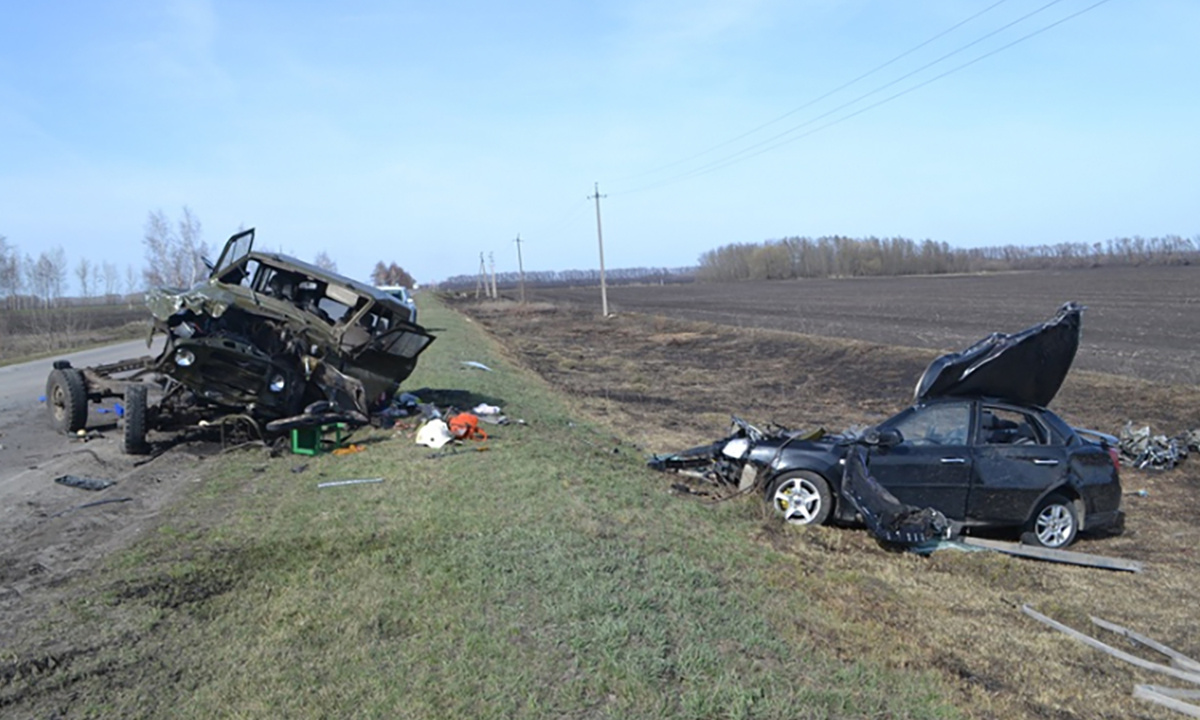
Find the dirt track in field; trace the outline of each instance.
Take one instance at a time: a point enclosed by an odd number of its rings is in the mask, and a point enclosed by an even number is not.
[[[973,275],[803,280],[759,283],[710,283],[670,286],[626,286],[609,288],[610,309],[615,312],[638,312],[747,328],[760,328],[856,339],[874,343],[941,350],[960,349],[994,331],[1013,332],[1050,318],[1064,302],[1074,300],[1087,306],[1076,368],[1170,383],[1200,384],[1200,266],[1152,266]],[[598,288],[537,289],[531,297],[550,302],[567,302],[600,308]]]

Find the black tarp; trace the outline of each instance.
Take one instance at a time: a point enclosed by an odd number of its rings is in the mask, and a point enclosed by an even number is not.
[[[943,355],[932,362],[921,376],[914,393],[916,402],[938,397],[953,396],[988,397],[1025,405],[1047,406],[1056,395],[1070,368],[1079,344],[1082,306],[1070,301],[1062,307],[1053,319],[1014,334],[994,333],[960,352]]]

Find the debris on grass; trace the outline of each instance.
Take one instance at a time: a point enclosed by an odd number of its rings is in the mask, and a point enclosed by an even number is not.
[[[1185,459],[1190,451],[1200,451],[1200,428],[1185,432],[1171,438],[1163,434],[1154,434],[1148,425],[1136,428],[1131,420],[1122,429],[1119,438],[1119,448],[1123,459],[1138,469],[1171,470]]]
[[[383,483],[383,478],[350,479],[348,480],[330,481],[316,484],[318,488],[326,488],[350,485]]]
[[[1116,624],[1092,617],[1092,622],[1098,626],[1112,631],[1170,658],[1172,665],[1167,665],[1153,662],[1119,649],[1043,615],[1027,605],[1022,605],[1021,609],[1023,613],[1095,649],[1140,668],[1196,684],[1200,684],[1200,663],[1164,645]],[[1134,686],[1133,697],[1146,700],[1194,717],[1200,717],[1200,707],[1184,700],[1200,699],[1200,691],[1184,690],[1139,684]]]
[[[105,489],[117,483],[113,480],[85,477],[70,475],[65,475],[54,479],[54,482],[66,486],[92,491],[97,491]]]
[[[78,510],[109,504],[130,502],[134,499],[130,497],[121,497],[117,498],[109,498],[86,503],[72,507],[49,516],[55,518],[65,515]]]
[[[461,361],[461,365],[471,368],[477,369],[488,372],[492,372],[492,369],[484,364],[476,361]]]

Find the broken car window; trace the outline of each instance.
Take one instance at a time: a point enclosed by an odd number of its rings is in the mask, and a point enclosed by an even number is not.
[[[906,443],[916,446],[951,445],[959,445],[966,444],[970,425],[970,403],[952,402],[914,408],[909,412],[898,417],[891,427],[900,431]]]
[[[1047,434],[1035,418],[1026,413],[1001,407],[984,407],[981,412],[979,443],[990,445],[1040,445],[1047,443]]]

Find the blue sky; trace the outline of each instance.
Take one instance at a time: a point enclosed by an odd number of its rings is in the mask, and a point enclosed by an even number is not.
[[[515,270],[518,232],[527,271],[597,267],[594,206],[584,199],[600,182],[607,267],[688,265],[717,245],[799,235],[901,236],[962,246],[1100,241],[1117,236],[1200,235],[1200,52],[1200,3],[1186,0],[1078,0],[893,0],[622,0],[611,2],[223,2],[219,0],[10,2],[0,23],[0,235],[29,255],[60,244],[73,267],[80,257],[141,267],[143,227],[151,210],[177,218],[186,204],[197,215],[212,246],[242,226],[258,228],[260,244],[308,259],[326,250],[344,273],[364,278],[377,260],[396,261],[423,282],[476,271],[480,252],[494,252],[498,270]],[[828,127],[823,126],[998,49],[996,54]],[[969,22],[826,98],[809,103],[977,14]],[[897,79],[971,43],[977,43],[905,79]],[[1006,49],[1000,47],[1059,21],[1063,22]]]

